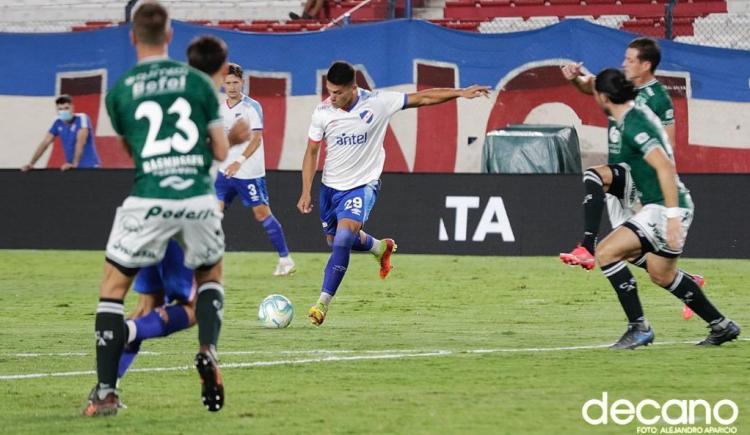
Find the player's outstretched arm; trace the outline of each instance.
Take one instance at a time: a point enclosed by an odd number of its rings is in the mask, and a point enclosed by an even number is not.
[[[211,140],[212,151],[214,158],[219,161],[222,161],[226,159],[228,153],[229,143],[225,132],[223,126],[214,124],[209,127],[209,133]]]
[[[473,85],[466,88],[437,88],[429,89],[407,95],[407,102],[405,108],[409,108],[432,105],[443,103],[461,97],[471,99],[481,96],[489,97],[490,89],[488,86]]]
[[[302,170],[302,191],[297,206],[298,210],[304,214],[308,214],[312,212],[312,202],[311,195],[312,185],[317,167],[318,156],[321,144],[321,141],[314,141],[309,138],[303,161]]]
[[[44,153],[49,146],[53,143],[54,137],[51,133],[47,132],[44,138],[39,144],[32,157],[29,163],[21,167],[21,171],[25,172],[31,170],[35,164],[38,160]]]
[[[594,81],[595,77],[593,75],[586,73],[583,67],[583,63],[571,63],[561,67],[561,71],[566,80],[570,81],[579,91],[591,95],[593,94]]]

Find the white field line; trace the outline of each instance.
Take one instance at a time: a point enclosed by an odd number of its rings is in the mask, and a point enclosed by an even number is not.
[[[313,358],[227,363],[221,364],[222,369],[237,368],[245,368],[284,365],[350,361],[397,359],[421,357],[439,357],[443,356],[468,354],[556,352],[600,349],[609,347],[611,344],[600,344],[598,345],[587,345],[560,347],[512,348],[455,350],[397,350],[347,351],[338,350],[332,351],[293,351],[297,352],[320,353],[326,352],[335,353],[364,353],[364,355],[339,356],[333,355]],[[58,372],[0,375],[0,381],[57,377],[67,377],[97,374],[94,370],[82,371]],[[135,368],[129,372],[158,372],[191,370],[193,366],[174,366],[169,367]],[[662,346],[684,344],[694,344],[696,341],[674,341],[668,342],[654,343]],[[230,355],[232,352],[222,352],[222,355]],[[78,353],[71,353],[67,356],[78,356]],[[739,341],[746,341],[750,339],[743,338]],[[59,354],[45,354],[49,355],[61,355]]]

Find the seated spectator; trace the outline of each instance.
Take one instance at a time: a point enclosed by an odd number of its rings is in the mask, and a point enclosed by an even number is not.
[[[292,12],[289,13],[289,17],[293,20],[304,19],[312,19],[317,17],[320,11],[324,4],[324,0],[307,0],[302,12],[302,17],[296,13]]]
[[[60,137],[65,157],[65,162],[60,169],[64,171],[75,168],[94,168],[99,167],[100,163],[98,155],[96,151],[90,118],[86,113],[75,113],[71,96],[64,94],[58,97],[55,101],[58,117],[53,124],[37,148],[29,163],[23,166],[20,170],[25,171],[32,169],[38,160],[53,142],[56,136]]]

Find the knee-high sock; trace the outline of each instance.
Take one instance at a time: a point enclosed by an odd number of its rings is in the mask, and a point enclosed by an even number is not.
[[[375,241],[373,237],[363,231],[359,231],[361,232],[355,237],[354,242],[352,246],[352,251],[359,251],[363,252],[370,251]],[[364,242],[361,240],[364,236]]]
[[[214,349],[217,345],[223,319],[224,297],[224,287],[219,283],[210,281],[200,285],[198,289],[198,297],[196,305],[196,316],[199,329],[199,343]]]
[[[698,285],[692,278],[679,269],[673,282],[668,286],[663,287],[670,291],[673,295],[681,300],[705,321],[710,324],[720,323],[724,317],[712,304]]]
[[[332,246],[332,252],[325,269],[325,273],[321,291],[334,296],[346,272],[349,262],[352,247],[359,235],[353,233],[347,229],[337,229]]]
[[[272,214],[262,221],[263,226],[269,239],[278,253],[279,257],[285,257],[289,255],[289,252],[282,226]]]
[[[639,322],[643,320],[643,311],[640,301],[638,297],[636,280],[628,268],[625,262],[621,261],[603,266],[601,268],[603,273],[611,283],[617,294],[620,302],[630,323]]]
[[[100,298],[97,308],[95,323],[96,353],[98,387],[100,398],[104,398],[109,393],[115,391],[117,378],[119,361],[127,335],[127,327],[124,321],[124,309],[122,300],[116,299]]]
[[[581,244],[593,254],[595,250],[598,235],[603,211],[605,206],[605,193],[603,189],[603,182],[601,177],[595,169],[588,169],[584,172],[583,181],[584,181],[585,195],[583,203],[584,213],[584,237]]]

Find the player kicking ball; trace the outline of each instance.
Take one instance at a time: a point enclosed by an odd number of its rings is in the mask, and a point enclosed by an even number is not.
[[[320,191],[320,217],[326,240],[332,251],[325,269],[319,300],[309,309],[308,316],[312,324],[318,326],[324,322],[331,302],[343,279],[348,267],[351,251],[370,252],[380,263],[380,277],[385,279],[392,269],[391,257],[398,247],[393,239],[377,240],[362,230],[374,205],[381,186],[380,179],[385,159],[383,144],[390,118],[399,111],[408,108],[439,104],[461,97],[470,99],[489,95],[489,87],[475,85],[464,89],[438,88],[409,94],[387,91],[368,91],[357,87],[354,68],[348,62],[338,61],[331,65],[326,76],[326,87],[330,96],[317,106],[313,114],[308,134],[308,145],[303,159],[302,189],[297,208],[303,214],[311,214],[313,206],[311,191],[321,145],[324,139],[327,147]]]
[[[657,116],[647,106],[634,102],[638,91],[620,70],[606,69],[597,75],[594,84],[594,98],[604,112],[615,119],[621,145],[609,151],[629,166],[634,185],[639,192],[643,208],[617,227],[601,242],[596,251],[596,260],[615,291],[628,319],[628,329],[612,347],[616,349],[633,349],[653,343],[654,332],[645,317],[638,295],[636,279],[627,267],[627,259],[652,253],[647,270],[652,282],[664,288],[682,301],[707,323],[710,330],[709,335],[697,344],[707,346],[717,346],[737,338],[740,333],[740,327],[716,309],[696,282],[676,267],[694,214],[694,206],[689,192],[676,173],[671,147],[666,133]]]

